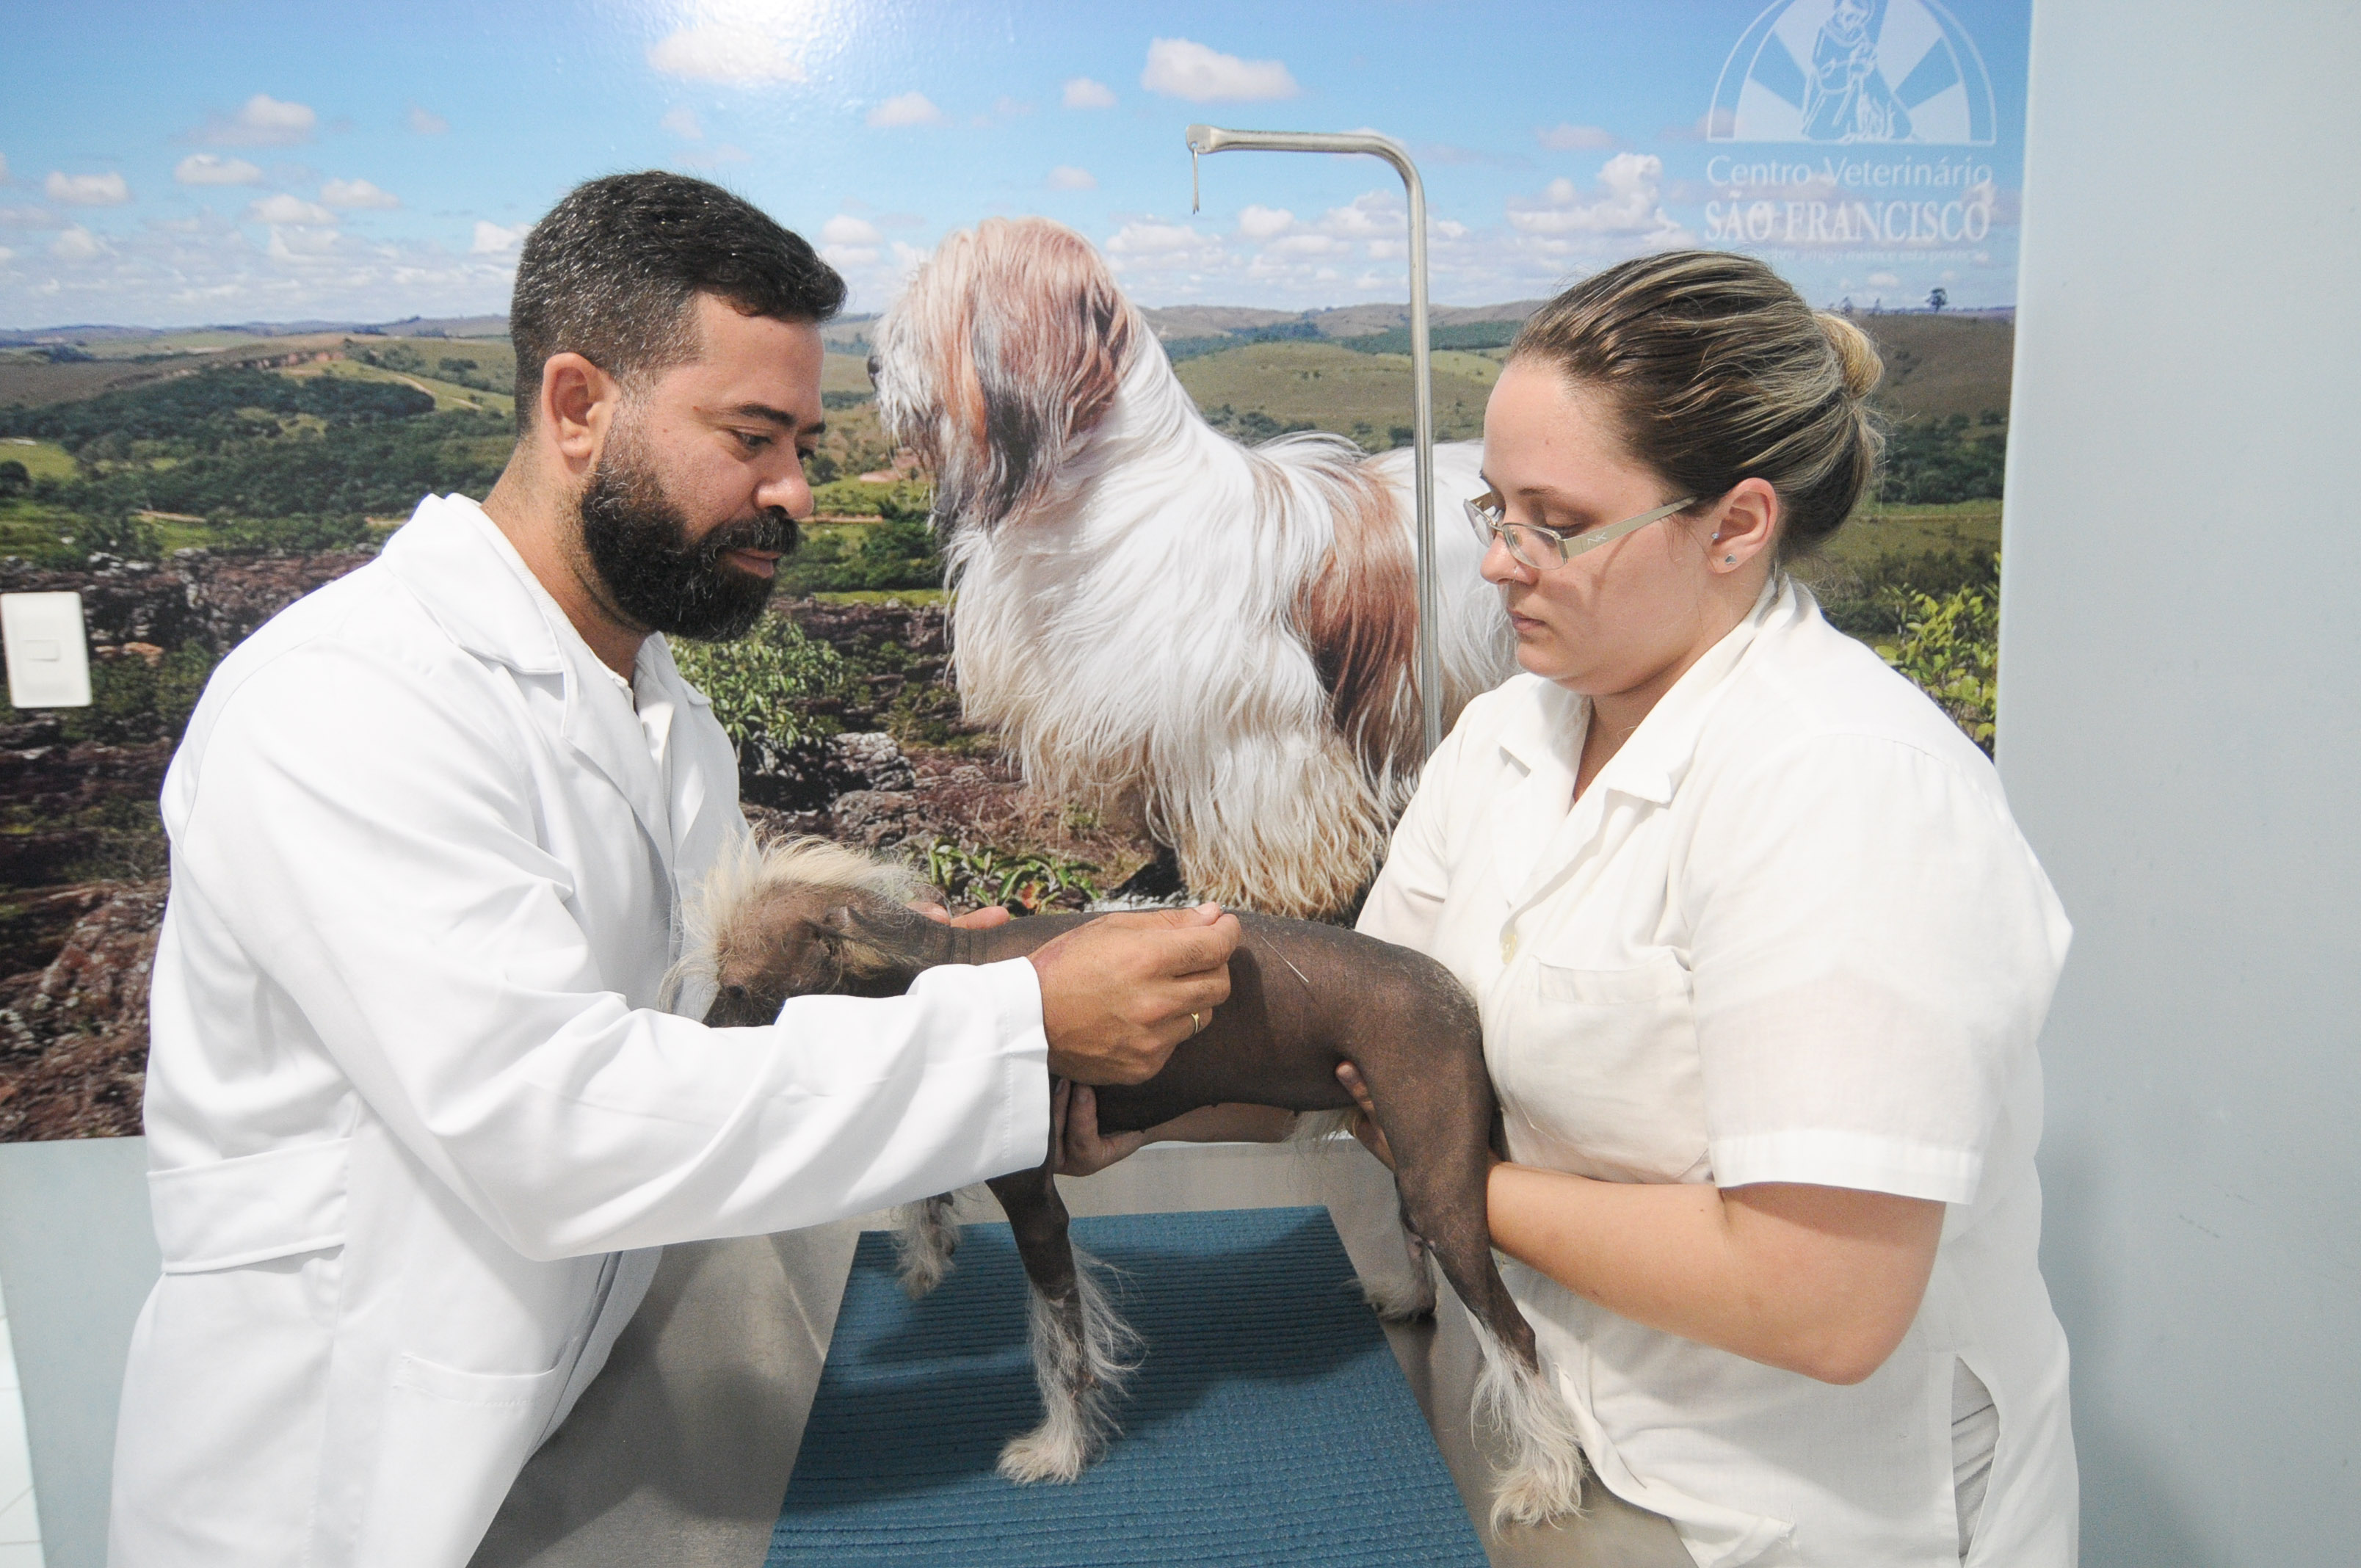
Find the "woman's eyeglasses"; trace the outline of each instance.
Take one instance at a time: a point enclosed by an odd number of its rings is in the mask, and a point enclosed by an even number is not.
[[[1468,519],[1483,537],[1500,537],[1514,561],[1537,574],[1559,566],[1574,556],[1603,545],[1696,504],[1698,497],[1685,498],[1615,523],[1571,536],[1544,527],[1506,521],[1503,499],[1496,489],[1463,503]]]

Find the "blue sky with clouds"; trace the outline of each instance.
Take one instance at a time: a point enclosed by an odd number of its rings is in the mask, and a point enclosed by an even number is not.
[[[351,4],[95,3],[23,9],[10,23],[9,86],[0,119],[0,326],[388,318],[504,310],[516,236],[573,182],[616,170],[664,165],[716,178],[818,242],[853,282],[855,309],[876,309],[942,235],[992,214],[1045,214],[1101,244],[1141,302],[1313,306],[1404,297],[1400,184],[1374,160],[1233,152],[1203,163],[1204,211],[1191,216],[1186,124],[1386,131],[1411,146],[1429,185],[1435,300],[1470,304],[1532,296],[1636,250],[1680,244],[1733,244],[1765,253],[1815,301],[1916,302],[1940,285],[1957,306],[2014,302],[2027,0],[1672,0],[1449,5],[1410,0],[1152,6],[752,0]]]

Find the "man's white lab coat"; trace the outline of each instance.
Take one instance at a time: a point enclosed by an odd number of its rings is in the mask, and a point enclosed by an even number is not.
[[[1049,1094],[1038,985],[1027,962],[932,970],[903,1000],[798,999],[767,1027],[712,1030],[654,1005],[675,950],[678,898],[742,832],[730,744],[656,638],[642,647],[628,697],[476,505],[431,497],[375,562],[283,612],[227,658],[208,686],[163,789],[174,883],[154,970],[146,1116],[162,1276],[137,1324],[126,1378],[115,1464],[110,1560],[119,1567],[303,1564],[412,1568],[465,1564],[527,1456],[564,1419],[639,1302],[664,1243],[801,1227],[1036,1164],[1047,1148]]]

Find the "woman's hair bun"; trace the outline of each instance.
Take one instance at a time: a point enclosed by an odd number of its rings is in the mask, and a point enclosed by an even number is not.
[[[1845,393],[1855,400],[1864,398],[1876,387],[1883,376],[1883,361],[1872,339],[1859,326],[1842,315],[1826,312],[1814,313],[1818,325],[1839,357]]]

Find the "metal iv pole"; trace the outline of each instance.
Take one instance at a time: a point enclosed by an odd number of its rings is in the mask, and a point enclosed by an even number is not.
[[[1192,124],[1186,130],[1186,141],[1192,154],[1192,213],[1196,211],[1196,158],[1225,150],[1268,150],[1374,155],[1390,163],[1405,182],[1409,204],[1410,334],[1414,382],[1414,485],[1418,623],[1416,642],[1418,680],[1422,713],[1423,754],[1431,754],[1441,742],[1442,683],[1435,630],[1440,621],[1435,552],[1425,207],[1422,180],[1405,148],[1391,138],[1372,133],[1302,133],[1237,130]]]

